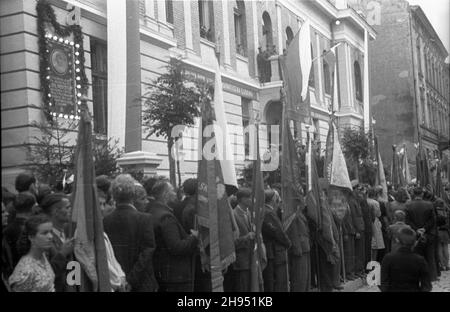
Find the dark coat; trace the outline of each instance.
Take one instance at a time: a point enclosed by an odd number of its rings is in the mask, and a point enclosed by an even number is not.
[[[197,245],[198,241],[193,235],[188,235],[169,207],[159,202],[155,202],[150,211],[153,217],[155,238],[157,246],[153,260],[157,280],[161,283],[190,283],[193,279],[193,265],[194,255],[197,250]]]
[[[252,231],[251,226],[246,220],[245,215],[242,209],[238,205],[233,211],[234,216],[239,230],[239,237],[235,241],[236,260],[233,265],[234,270],[250,270],[251,255],[252,249],[254,246],[254,239],[250,239],[245,237],[248,233]]]
[[[287,235],[291,243],[291,246],[288,251],[290,255],[297,256],[301,256],[310,252],[311,247],[310,240],[310,233],[308,224],[308,220],[306,218],[303,214],[298,214],[294,219],[286,232]]]
[[[405,223],[411,226],[414,230],[418,230],[420,228],[424,228],[426,234],[431,235],[435,235],[436,227],[435,221],[435,217],[432,203],[422,200],[414,199],[406,204],[406,208],[405,212],[406,214]]]
[[[349,199],[349,203],[351,214],[351,216],[353,227],[356,233],[363,233],[365,230],[365,224],[362,209],[358,201],[355,197],[351,196]]]
[[[428,269],[427,263],[423,257],[414,253],[409,248],[402,247],[396,252],[387,254],[382,261],[381,270],[381,282],[380,289],[384,292],[424,292],[431,291],[432,286]]]
[[[17,243],[24,229],[26,219],[21,217],[16,217],[4,230],[3,235],[7,243],[10,247],[11,254],[12,258],[12,264],[14,268],[19,261],[23,254],[19,254],[19,252],[17,249]]]
[[[133,291],[157,291],[158,285],[154,276],[153,263],[153,254],[155,250],[155,239],[153,229],[153,223],[151,215],[137,211],[135,207],[130,204],[118,204],[115,210],[104,219],[104,230],[108,236],[114,251],[115,256],[126,276],[127,280]]]
[[[181,222],[185,230],[189,233],[190,230],[195,228],[196,203],[196,196],[188,196],[183,200],[183,204],[184,208],[183,207],[181,218]]]
[[[291,246],[291,242],[286,234],[283,230],[281,222],[273,208],[267,205],[266,204],[264,218],[262,226],[262,232],[263,240],[266,248],[267,260],[273,260],[275,264],[281,264],[287,262],[287,256],[286,251]]]

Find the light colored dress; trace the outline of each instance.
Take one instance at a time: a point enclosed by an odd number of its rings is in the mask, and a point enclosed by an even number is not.
[[[51,266],[44,253],[44,262],[37,260],[29,255],[26,255],[22,257],[16,266],[12,274],[9,278],[9,284],[12,291],[17,292],[55,292],[54,283],[55,275]]]
[[[381,218],[381,211],[379,203],[375,200],[368,197],[367,201],[370,207],[375,218],[374,222],[372,224],[372,240],[371,244],[372,249],[376,250],[385,248],[382,231],[382,224],[379,218],[380,216]]]

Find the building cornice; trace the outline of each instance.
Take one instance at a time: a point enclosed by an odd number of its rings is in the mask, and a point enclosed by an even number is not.
[[[425,30],[429,33],[430,37],[434,40],[435,44],[438,48],[444,57],[444,60],[449,54],[442,42],[439,36],[436,32],[434,28],[425,14],[420,6],[416,5],[412,5],[414,6],[410,6],[410,10],[413,16],[417,18],[417,19],[423,26]]]

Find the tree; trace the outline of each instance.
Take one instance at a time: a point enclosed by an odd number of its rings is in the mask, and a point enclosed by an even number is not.
[[[169,159],[170,179],[171,183],[176,187],[175,166],[175,160],[172,154],[172,148],[176,140],[172,135],[172,129],[176,126],[192,127],[195,123],[195,118],[200,116],[200,102],[207,96],[211,101],[211,86],[207,83],[186,74],[181,59],[172,59],[166,67],[167,72],[157,78],[144,96],[143,124],[149,131],[147,138],[152,135],[166,138]],[[179,172],[179,180],[181,179]]]
[[[342,133],[342,142],[343,152],[347,162],[350,177],[356,178],[363,182],[373,185],[375,180],[376,167],[372,158],[371,152],[372,138],[370,133],[366,134],[363,128],[356,128],[346,127]]]
[[[58,179],[62,179],[65,171],[73,171],[74,167],[74,159],[75,145],[70,143],[68,136],[70,132],[75,131],[78,124],[76,120],[68,120],[66,125],[63,126],[55,117],[51,122],[33,122],[33,126],[39,129],[40,135],[32,136],[33,142],[26,146],[27,150],[27,154],[31,169],[35,172],[39,181],[52,185],[55,185]]]
[[[49,121],[44,118],[42,122],[33,122],[33,126],[39,129],[39,135],[33,136],[33,143],[26,145],[27,155],[31,168],[35,173],[39,181],[54,186],[62,179],[66,172],[68,177],[75,169],[74,157],[76,144],[76,140],[71,140],[69,136],[71,132],[77,132],[78,120],[65,119],[62,123],[56,117]],[[113,176],[118,173],[117,160],[124,151],[117,148],[117,141],[111,144],[111,140],[104,140],[98,139],[93,136],[93,150],[96,175],[104,175]]]

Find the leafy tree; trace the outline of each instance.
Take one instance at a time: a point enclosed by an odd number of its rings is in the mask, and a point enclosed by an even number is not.
[[[93,152],[95,164],[95,170],[96,176],[102,175],[113,176],[119,173],[120,169],[117,165],[117,160],[124,153],[124,149],[118,149],[118,138],[113,143],[111,137],[109,140],[105,140],[99,139],[94,137]]]
[[[347,162],[350,178],[358,178],[361,182],[370,183],[372,186],[375,182],[376,167],[372,158],[371,152],[372,148],[372,137],[370,133],[366,134],[363,128],[354,128],[348,127],[343,129],[341,143],[342,141],[343,152]]]
[[[182,61],[179,59],[172,59],[167,66],[167,72],[157,78],[144,96],[143,124],[149,131],[147,138],[152,135],[166,138],[169,158],[170,180],[173,185],[176,186],[175,169],[175,161],[171,152],[174,144],[175,140],[171,133],[174,126],[180,125],[190,127],[195,124],[195,118],[200,116],[200,103],[206,96],[211,99],[210,88],[208,84],[190,76],[184,70]]]

